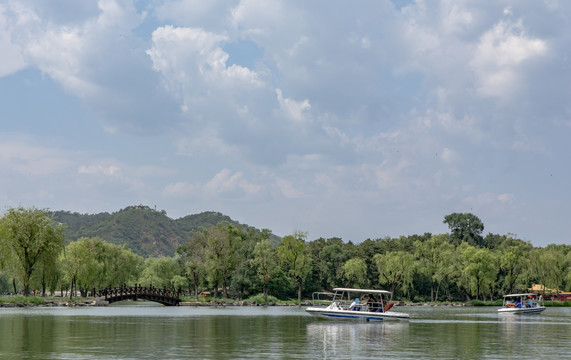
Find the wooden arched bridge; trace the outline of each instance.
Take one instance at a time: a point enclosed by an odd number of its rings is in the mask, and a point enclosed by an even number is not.
[[[107,301],[109,303],[128,300],[146,300],[160,303],[167,306],[177,306],[181,303],[180,296],[180,291],[174,292],[165,288],[163,289],[156,288],[151,285],[144,287],[140,285],[130,286],[123,285],[119,287],[109,287],[104,289],[98,290],[93,289],[94,297]]]

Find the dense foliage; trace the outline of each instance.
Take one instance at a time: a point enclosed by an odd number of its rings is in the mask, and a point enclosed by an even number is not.
[[[38,274],[43,289],[47,281],[55,271],[57,257],[63,246],[64,239],[63,226],[56,223],[50,218],[45,215],[44,211],[34,208],[27,209],[21,207],[14,209],[9,209],[0,221],[0,263],[10,269],[14,279],[18,279],[22,282],[24,295],[29,295],[30,282],[33,274]]]
[[[143,257],[134,253],[125,245],[115,245],[103,236],[83,237],[67,244],[53,265],[45,271],[33,272],[28,280],[30,286],[39,290],[47,277],[50,292],[76,290],[84,295],[93,288],[135,283],[182,290],[199,300],[200,293],[207,290],[215,298],[247,298],[261,294],[259,298],[309,298],[313,291],[330,290],[335,287],[371,287],[391,290],[396,298],[415,301],[456,301],[497,299],[505,293],[525,291],[532,282],[567,291],[571,290],[571,246],[553,244],[544,248],[534,247],[529,243],[508,235],[489,234],[482,237],[483,225],[474,214],[454,214],[443,221],[451,227],[451,233],[433,235],[429,233],[393,238],[368,239],[358,244],[343,241],[339,238],[306,240],[306,234],[299,232],[286,236],[276,244],[270,231],[266,229],[261,231],[226,221],[195,230],[189,225],[188,232],[173,256]],[[8,255],[0,258],[0,289],[4,292],[21,287],[23,282]],[[12,238],[3,236],[2,247],[6,249]],[[155,215],[147,214],[150,222]]]

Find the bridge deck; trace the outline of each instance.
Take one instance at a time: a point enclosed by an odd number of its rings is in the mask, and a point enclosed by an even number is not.
[[[100,297],[109,303],[127,300],[145,300],[157,302],[167,306],[178,306],[180,303],[180,291],[174,292],[165,288],[166,289],[159,289],[152,286],[145,287],[138,285],[131,287],[124,285],[113,288],[111,287],[100,290],[93,289],[94,297]]]

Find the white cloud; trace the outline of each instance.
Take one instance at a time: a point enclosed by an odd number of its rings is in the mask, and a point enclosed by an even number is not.
[[[163,192],[166,196],[175,197],[179,196],[186,197],[209,197],[218,198],[230,193],[240,196],[249,196],[258,194],[262,190],[262,186],[249,182],[244,177],[243,172],[233,172],[228,169],[222,169],[211,179],[203,184],[198,183],[180,182],[169,184],[164,188]]]
[[[280,105],[281,109],[286,115],[287,118],[296,122],[300,122],[305,120],[309,117],[307,115],[311,109],[311,105],[310,105],[308,100],[306,99],[302,101],[296,101],[288,98],[284,98],[281,89],[276,89],[277,98]]]
[[[441,156],[444,162],[449,163],[455,163],[459,161],[461,157],[453,150],[448,148],[444,148],[443,150],[442,148],[442,152]]]
[[[7,28],[7,18],[4,14],[6,7],[0,4],[0,52],[2,55],[0,58],[0,78],[7,75],[14,73],[26,67],[27,65],[22,55],[19,47],[12,43],[10,36],[10,33]]]
[[[470,63],[478,78],[478,91],[483,95],[501,98],[508,97],[521,86],[519,65],[525,61],[545,55],[548,51],[547,43],[541,39],[527,36],[521,20],[514,22],[503,19],[481,37],[473,59]]]
[[[162,22],[172,24],[193,24],[200,27],[211,27],[209,28],[224,26],[230,17],[230,10],[232,6],[240,2],[239,0],[211,0],[207,1],[199,0],[165,0],[160,3],[154,11]]]
[[[227,36],[206,31],[202,29],[182,27],[164,26],[155,30],[152,35],[153,45],[147,52],[153,63],[153,68],[161,74],[164,82],[171,93],[182,103],[181,109],[186,112],[191,111],[200,113],[202,106],[213,106],[213,103],[225,101],[234,97],[233,92],[241,92],[256,89],[263,86],[263,82],[257,74],[249,69],[235,64],[228,67],[226,65],[229,55],[221,49],[222,44],[230,40]]]
[[[240,155],[240,148],[226,143],[220,137],[217,130],[213,128],[206,128],[200,133],[192,137],[180,137],[176,143],[177,153],[181,155],[195,157],[206,157],[213,154],[236,157]]]
[[[279,190],[284,197],[291,199],[296,199],[300,198],[305,197],[305,195],[303,191],[296,188],[293,183],[292,181],[282,178],[278,177],[276,180],[276,184],[279,189]]]
[[[131,3],[119,3],[113,0],[98,0],[99,14],[96,18],[91,18],[83,24],[63,25],[41,18],[35,13],[33,8],[23,5],[17,6],[12,3],[12,8],[16,14],[16,25],[11,29],[27,60],[59,82],[68,90],[82,97],[96,96],[102,90],[97,78],[91,76],[94,70],[90,66],[92,61],[100,57],[99,52],[106,49],[99,47],[102,41],[109,41],[108,37],[112,36],[117,40],[117,33],[127,33],[141,22],[142,17],[136,13]]]
[[[79,174],[93,175],[97,176],[116,177],[121,177],[122,175],[121,168],[115,165],[108,165],[94,164],[92,165],[83,165],[79,166],[78,171]]]
[[[68,156],[59,149],[37,144],[34,139],[20,136],[15,136],[12,134],[0,134],[0,167],[5,175],[13,172],[27,176],[42,176],[53,175],[63,171],[71,165],[71,161]]]
[[[200,185],[196,184],[193,184],[185,182],[178,182],[166,185],[163,191],[163,195],[171,197],[188,197],[199,193],[200,189]]]
[[[301,228],[319,236],[328,232],[352,232],[355,241],[383,232],[394,235],[438,229],[447,210],[473,206],[475,210],[498,214],[493,207],[513,210],[513,218],[522,218],[523,200],[533,205],[536,194],[559,205],[558,214],[567,214],[564,178],[569,118],[568,23],[569,5],[563,2],[539,2],[415,1],[399,8],[389,1],[351,4],[269,0],[201,1],[196,0],[48,2],[37,0],[18,0],[0,4],[0,73],[4,94],[19,105],[0,109],[2,119],[19,119],[2,125],[24,132],[61,131],[62,149],[48,146],[45,141],[1,140],[0,170],[14,181],[3,181],[11,190],[19,180],[31,186],[35,178],[55,179],[49,189],[27,194],[27,198],[65,199],[69,205],[81,197],[93,207],[110,211],[130,203],[165,203],[165,209],[185,215],[192,209],[232,210],[232,215],[270,227]],[[31,96],[14,86],[25,81],[60,87],[67,93],[38,94],[43,86],[34,87],[38,101],[29,109]],[[68,115],[71,97],[78,97],[77,111],[64,123],[57,112],[44,112],[44,100]],[[88,129],[105,128],[83,144],[86,121],[94,121]],[[63,188],[61,177],[74,195],[50,190]],[[545,172],[553,173],[549,187],[541,176]],[[28,65],[27,78],[14,72]]]

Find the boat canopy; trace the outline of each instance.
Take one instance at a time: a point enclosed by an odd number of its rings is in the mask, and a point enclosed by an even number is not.
[[[523,293],[521,294],[512,294],[504,295],[504,297],[523,297],[531,295],[535,295],[534,294],[528,293]]]
[[[347,288],[334,288],[333,290],[337,292],[347,292],[366,293],[386,294],[391,294],[391,292],[390,291],[382,290],[363,289]]]

